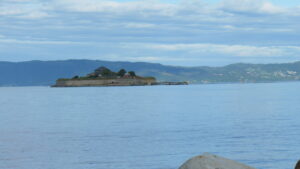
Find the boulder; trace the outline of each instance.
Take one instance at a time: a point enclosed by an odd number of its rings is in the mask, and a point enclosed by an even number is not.
[[[295,168],[296,169],[300,169],[300,160],[299,160],[296,165]]]
[[[206,153],[205,154],[198,156],[192,158],[185,162],[179,169],[256,169],[251,167],[232,160]]]

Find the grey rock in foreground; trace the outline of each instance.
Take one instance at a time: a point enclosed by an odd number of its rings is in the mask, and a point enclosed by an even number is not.
[[[296,165],[295,168],[296,169],[300,169],[300,160],[299,160]]]
[[[232,160],[206,153],[205,154],[198,156],[192,158],[185,162],[179,169],[256,169],[251,167]]]

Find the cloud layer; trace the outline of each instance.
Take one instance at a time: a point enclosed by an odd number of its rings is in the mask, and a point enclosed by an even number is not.
[[[259,0],[225,0],[213,4],[203,0],[183,0],[177,3],[166,3],[158,0],[134,1],[124,2],[101,0],[1,0],[0,4],[0,60],[10,60],[15,61],[37,59],[45,60],[60,59],[77,59],[81,58],[115,60],[148,61],[179,65],[221,65],[236,62],[286,62],[300,60],[299,23],[300,15],[300,8],[296,6],[292,7],[277,6],[269,1]]]

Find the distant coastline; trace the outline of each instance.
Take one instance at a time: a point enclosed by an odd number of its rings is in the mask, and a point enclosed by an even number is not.
[[[171,66],[153,63],[141,62],[118,62],[94,60],[64,60],[60,61],[37,61],[15,62],[0,62],[0,86],[51,86],[58,78],[65,77],[72,77],[75,75],[82,77],[102,65],[109,68],[114,71],[117,71],[123,68],[127,70],[135,70],[136,74],[142,77],[155,77],[157,82],[189,82],[189,84],[217,84],[240,83],[260,83],[287,82],[300,81],[300,62],[273,64],[252,64],[240,63],[219,67],[211,67],[205,66],[193,67]]]

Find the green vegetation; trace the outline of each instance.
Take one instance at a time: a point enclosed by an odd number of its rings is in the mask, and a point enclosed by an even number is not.
[[[127,73],[125,69],[120,69],[118,73],[116,74],[121,77],[122,77]]]
[[[134,71],[129,71],[131,72],[128,72],[130,76],[135,77],[136,75]]]
[[[80,77],[77,75],[72,78],[73,79],[78,79]]]
[[[114,72],[107,68],[102,66],[102,67],[97,68],[91,75],[95,77],[102,77],[100,76],[105,77],[114,77],[118,74]]]
[[[103,66],[94,70],[94,72],[90,73],[85,76],[80,77],[77,75],[70,79],[65,78],[61,78],[56,81],[76,80],[88,80],[103,79],[107,79],[124,78],[141,78],[150,80],[151,79],[156,79],[153,77],[141,77],[136,75],[134,71],[130,71],[127,73],[128,72],[124,69],[123,68],[118,71],[119,72],[114,72],[107,68]]]

